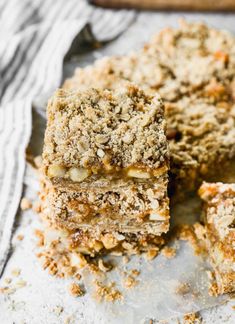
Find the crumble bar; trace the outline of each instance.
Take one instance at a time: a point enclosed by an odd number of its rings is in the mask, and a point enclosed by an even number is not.
[[[63,178],[76,182],[80,182],[98,179],[108,176],[112,178],[130,178],[147,179],[165,174],[168,169],[168,149],[165,134],[165,122],[163,117],[164,107],[158,96],[149,96],[135,86],[129,85],[115,91],[90,89],[85,91],[71,92],[63,90],[58,90],[48,105],[47,113],[48,121],[45,136],[43,155],[44,173],[54,180]]]
[[[235,291],[235,184],[211,183],[203,183],[199,190],[199,194],[205,203],[205,213],[204,217],[205,225],[205,231],[206,233],[205,238],[210,258],[210,260],[215,272],[215,276],[217,283],[217,292],[220,294]]]
[[[220,31],[209,27],[201,23],[187,23],[182,20],[178,29],[168,28],[163,30],[139,51],[125,56],[105,58],[83,69],[77,69],[73,77],[65,81],[64,87],[70,89],[83,89],[90,86],[105,88],[116,88],[121,84],[131,81],[140,86],[148,93],[158,92],[165,102],[165,115],[167,123],[167,135],[169,140],[171,159],[171,181],[179,193],[186,190],[195,190],[200,184],[202,180],[213,181],[217,179],[223,179],[215,165],[220,164],[228,170],[235,157],[235,40],[234,36],[224,31]]]
[[[42,181],[41,200],[41,213],[51,226],[68,231],[74,247],[76,245],[92,254],[101,250],[108,250],[113,249],[117,252],[130,249],[135,245],[135,252],[147,246],[146,240],[161,244],[162,238],[155,239],[155,235],[159,236],[169,230],[169,201],[167,196],[168,172],[168,148],[165,133],[165,122],[163,117],[164,107],[158,96],[147,95],[135,86],[128,84],[114,91],[92,89],[80,91],[72,91],[58,90],[48,105],[48,118],[43,155],[43,167],[44,177]]]

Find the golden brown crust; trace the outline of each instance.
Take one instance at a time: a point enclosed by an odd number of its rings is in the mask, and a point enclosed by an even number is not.
[[[235,184],[212,183],[203,183],[198,193],[205,202],[205,217],[204,215],[206,234],[206,241],[212,265],[214,269],[218,288],[218,293],[223,293],[230,292],[235,290],[235,248],[234,244],[235,238]]]

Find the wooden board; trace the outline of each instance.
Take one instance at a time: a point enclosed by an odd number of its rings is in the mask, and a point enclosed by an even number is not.
[[[235,0],[90,0],[91,3],[97,5],[104,7],[115,8],[131,8],[157,10],[181,10],[204,11],[235,11]]]

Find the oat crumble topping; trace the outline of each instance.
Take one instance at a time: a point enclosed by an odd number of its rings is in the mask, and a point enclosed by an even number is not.
[[[204,234],[202,238],[205,242],[215,274],[216,283],[212,283],[210,290],[212,294],[220,294],[233,291],[235,288],[235,248],[234,244],[235,236],[235,184],[211,183],[203,183],[199,190],[199,194],[204,202],[204,212],[203,216],[205,225],[204,230]]]
[[[163,119],[163,106],[159,97],[148,96],[143,91],[132,85],[127,86],[115,91],[92,89],[71,92],[59,89],[49,103],[47,113],[48,119],[43,156],[44,165],[47,169],[47,175],[52,176],[57,172],[59,176],[63,176],[63,168],[69,168],[70,177],[76,178],[76,171],[73,167],[82,168],[84,180],[87,176],[86,172],[98,173],[100,168],[104,171],[118,170],[132,166],[154,170],[168,162],[168,151],[164,131],[165,123]]]

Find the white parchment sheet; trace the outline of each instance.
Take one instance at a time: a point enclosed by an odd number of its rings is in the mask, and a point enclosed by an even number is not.
[[[118,266],[108,274],[108,281],[115,281],[124,297],[123,301],[112,303],[99,303],[92,296],[94,288],[92,282],[94,278],[84,272],[84,281],[87,292],[83,297],[75,298],[69,295],[67,288],[72,279],[56,279],[41,269],[39,261],[35,255],[37,251],[34,234],[34,229],[42,227],[37,215],[28,210],[18,216],[13,242],[14,248],[3,277],[0,282],[0,286],[4,286],[4,279],[11,276],[11,270],[16,267],[22,269],[19,278],[14,278],[12,282],[22,279],[26,282],[26,286],[16,290],[15,294],[7,295],[0,294],[0,324],[17,323],[43,324],[66,323],[126,323],[149,323],[149,319],[161,320],[168,319],[168,323],[174,323],[186,313],[200,310],[205,323],[234,323],[234,310],[232,310],[233,300],[226,305],[218,307],[208,308],[223,303],[228,297],[217,298],[208,296],[208,280],[206,272],[209,268],[207,262],[200,257],[194,255],[192,247],[186,242],[180,242],[174,243],[176,248],[176,257],[168,259],[161,255],[150,262],[141,257],[133,257],[128,264],[123,265],[121,257],[115,257],[114,261]],[[65,75],[71,74],[72,69],[78,64],[82,66],[103,55],[124,53],[132,49],[137,48],[156,31],[167,25],[176,25],[177,18],[183,14],[154,14],[144,13],[139,15],[135,24],[119,39],[114,43],[98,51],[81,55],[73,62],[65,65]],[[45,122],[42,106],[43,100],[36,103],[40,107],[34,115],[33,134],[31,144],[32,151],[36,155],[41,152]],[[175,223],[192,222],[199,216],[199,202],[193,199],[178,207],[172,212]],[[193,20],[203,19],[214,26],[235,31],[235,15],[194,15],[186,14],[186,18]],[[38,188],[37,175],[29,165],[25,177],[26,190],[25,195],[31,199],[35,199]],[[137,286],[131,289],[124,289],[121,283],[123,279],[122,271],[132,269],[140,270],[140,275],[136,278],[139,282]],[[189,290],[184,295],[177,293],[179,286],[184,283],[188,284]],[[19,234],[24,234],[24,239],[20,242],[15,238]]]

